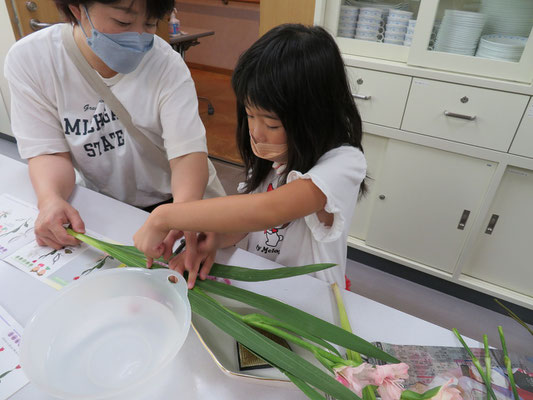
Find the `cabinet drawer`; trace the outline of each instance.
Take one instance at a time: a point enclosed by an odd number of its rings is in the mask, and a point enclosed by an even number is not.
[[[520,121],[528,100],[528,96],[508,93],[424,79],[414,78],[410,93],[402,126],[403,130],[414,132],[478,146],[507,152]]]
[[[511,146],[510,153],[514,154],[533,158],[533,98],[532,98],[521,122],[516,135]]]
[[[396,128],[400,127],[403,114],[410,86],[411,77],[404,76],[351,67],[347,67],[349,77],[352,90],[360,113],[363,121],[367,122]]]

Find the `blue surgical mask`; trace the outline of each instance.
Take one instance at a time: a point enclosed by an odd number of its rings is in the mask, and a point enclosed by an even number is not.
[[[140,34],[136,32],[126,32],[115,34],[106,34],[96,30],[89,15],[86,7],[84,5],[84,9],[92,28],[91,37],[87,36],[80,21],[79,24],[87,39],[87,43],[93,51],[108,67],[117,72],[126,74],[135,70],[141,61],[144,55],[153,47],[154,39],[154,35],[144,32]]]

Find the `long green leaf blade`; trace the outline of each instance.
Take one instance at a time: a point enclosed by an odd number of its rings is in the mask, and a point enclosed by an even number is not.
[[[293,352],[265,337],[244,323],[215,303],[208,299],[196,289],[189,290],[189,299],[193,312],[206,318],[266,361],[292,374],[298,378],[307,382],[312,382],[313,386],[330,394],[339,400],[361,400],[357,395],[338,382],[331,376],[327,374]]]
[[[336,264],[327,263],[321,264],[316,264],[294,267],[283,267],[271,269],[256,269],[225,265],[214,263],[212,268],[209,274],[216,277],[231,279],[250,282],[262,281],[286,278],[317,272],[335,266]]]
[[[304,381],[285,371],[281,371],[306,395],[306,396],[312,400],[326,400],[326,398],[320,394],[314,389]]]
[[[265,311],[275,317],[282,321],[293,324],[306,331],[314,335],[341,346],[378,359],[393,363],[399,363],[400,361],[361,338],[334,325],[303,311],[274,299],[264,296],[233,286],[209,280],[197,281],[196,285],[203,289],[212,293],[233,299]]]

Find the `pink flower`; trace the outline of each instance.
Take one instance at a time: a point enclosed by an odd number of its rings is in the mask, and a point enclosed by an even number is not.
[[[337,381],[338,381],[347,387],[359,396],[361,397],[363,388],[370,384],[374,384],[376,369],[371,365],[367,363],[363,363],[357,367],[347,366],[342,366],[334,369]]]
[[[456,388],[451,386],[453,379],[451,379],[443,385],[441,387],[439,391],[435,396],[430,399],[432,400],[462,400],[461,392]]]
[[[403,389],[403,381],[408,378],[407,371],[409,367],[406,363],[400,363],[398,364],[389,364],[376,367],[375,381],[374,384],[378,386],[378,392],[382,399],[383,400],[399,400]]]

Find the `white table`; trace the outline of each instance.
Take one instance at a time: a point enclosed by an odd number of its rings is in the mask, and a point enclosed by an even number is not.
[[[296,390],[250,383],[238,378],[230,378],[218,368],[204,349],[192,329],[183,347],[164,373],[150,381],[145,393],[141,393],[133,400],[182,399],[190,400],[211,398],[219,400],[250,399],[258,400],[269,399],[306,399],[304,395]],[[452,332],[425,321],[345,290],[343,296],[354,332],[367,340],[376,340],[393,343],[427,345],[460,345]],[[140,210],[82,187],[76,187],[70,201],[79,211],[86,224],[86,228],[126,244],[132,244],[132,235],[142,225],[148,214]],[[301,276],[282,280],[259,283],[237,283],[238,286],[283,300],[290,299],[291,304],[324,319],[338,323],[335,301],[328,284],[308,276]],[[37,306],[60,293],[0,260],[0,304],[23,326],[27,323]],[[0,168],[4,176],[0,181],[0,193],[6,192],[35,205],[36,199],[30,182],[26,165],[0,155]],[[266,268],[276,266],[272,262],[239,249],[220,251],[216,260],[221,263],[251,267]],[[30,383],[12,397],[13,400],[31,400],[52,399]],[[469,340],[469,344],[476,345],[480,343]]]

